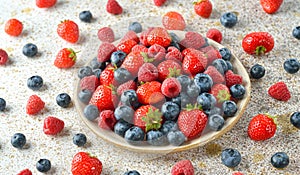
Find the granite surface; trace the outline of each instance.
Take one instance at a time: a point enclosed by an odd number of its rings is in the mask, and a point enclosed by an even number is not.
[[[152,0],[119,0],[124,10],[124,14],[116,16],[108,14],[105,9],[106,0],[59,0],[55,7],[48,9],[40,9],[36,7],[34,1],[25,0],[13,1],[0,0],[0,48],[5,49],[9,55],[9,62],[4,66],[0,66],[0,96],[6,100],[7,108],[4,112],[0,112],[0,156],[0,174],[17,174],[21,169],[29,168],[35,174],[40,174],[35,167],[36,162],[41,158],[48,158],[52,164],[52,169],[47,174],[65,175],[70,174],[71,161],[74,154],[80,151],[86,151],[98,157],[103,163],[103,175],[122,175],[126,170],[137,169],[142,175],[163,174],[170,174],[171,167],[178,161],[184,159],[190,159],[195,167],[195,175],[231,174],[237,170],[249,175],[261,174],[265,175],[270,174],[296,175],[300,173],[300,131],[293,128],[289,122],[288,114],[298,110],[300,105],[300,78],[299,73],[292,75],[285,72],[282,65],[287,58],[300,58],[299,40],[294,39],[291,33],[293,28],[300,24],[300,5],[299,0],[285,0],[280,9],[276,14],[271,15],[264,13],[258,1],[213,0],[214,7],[212,16],[208,19],[204,19],[194,14],[192,0],[168,0],[164,6],[160,7],[154,6]],[[218,139],[202,147],[177,153],[164,155],[143,154],[130,152],[111,145],[98,137],[86,127],[78,115],[75,106],[64,109],[58,106],[55,101],[55,97],[60,93],[65,92],[73,96],[78,68],[94,57],[100,42],[97,38],[97,32],[101,27],[110,26],[116,33],[120,26],[127,26],[130,21],[136,20],[148,25],[159,21],[147,17],[149,16],[160,17],[168,11],[178,11],[183,15],[188,25],[186,30],[192,30],[205,34],[208,29],[213,27],[219,29],[224,34],[222,44],[229,48],[241,61],[247,70],[256,63],[264,65],[266,69],[266,76],[260,80],[252,80],[251,100],[243,116],[233,129]],[[255,142],[250,140],[247,135],[247,127],[251,117],[259,113],[267,113],[280,116],[278,120],[278,130],[273,138],[262,142]],[[275,38],[275,46],[272,52],[263,56],[251,56],[243,52],[241,45],[242,37],[253,31],[267,31]],[[71,44],[64,41],[56,35],[56,27],[63,19],[71,19],[79,25],[80,31],[80,41],[76,44]],[[77,64],[72,69],[62,70],[53,66],[53,62],[58,51],[64,47],[70,47],[79,52]],[[53,137],[46,136],[42,131],[43,119],[49,115],[59,117],[65,121],[65,130],[57,136]],[[287,102],[280,102],[269,97],[267,93],[268,87],[279,80],[284,81],[290,90],[293,97]],[[221,164],[220,151],[226,148],[236,148],[242,155],[242,163],[234,169],[230,169]],[[33,94],[37,94],[46,102],[46,108],[36,116],[30,116],[26,114],[25,109],[27,98]],[[23,22],[24,30],[20,37],[11,37],[4,33],[4,23],[11,18],[16,18]],[[281,170],[273,168],[270,163],[270,159],[273,154],[280,151],[286,152],[290,158],[289,166]],[[227,29],[220,25],[219,18],[221,14],[230,11],[237,12],[239,21],[233,29]],[[26,135],[28,142],[25,149],[18,150],[11,146],[10,141],[11,136],[18,131]],[[26,87],[27,78],[34,75],[39,75],[43,77],[45,84],[41,91],[33,91]],[[22,47],[29,42],[36,44],[39,50],[39,55],[33,58],[27,58],[22,53]],[[72,144],[72,136],[79,132],[85,133],[88,138],[88,145],[82,149]],[[82,10],[90,10],[95,18],[92,23],[84,23],[79,20],[78,15]]]

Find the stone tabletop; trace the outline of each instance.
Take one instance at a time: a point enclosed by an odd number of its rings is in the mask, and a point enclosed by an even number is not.
[[[53,168],[46,174],[66,175],[70,174],[71,162],[74,154],[80,151],[86,151],[98,157],[103,163],[103,175],[122,175],[125,171],[134,169],[139,171],[142,175],[169,174],[172,166],[177,162],[184,159],[190,159],[195,168],[195,175],[216,175],[231,174],[237,170],[249,175],[261,174],[266,175],[296,175],[300,173],[300,131],[292,127],[287,114],[300,110],[300,72],[292,75],[285,72],[283,68],[283,62],[290,57],[300,59],[300,41],[295,39],[291,34],[293,28],[300,25],[300,0],[285,0],[278,12],[272,15],[266,14],[262,9],[258,1],[213,0],[213,13],[209,19],[201,18],[194,13],[192,0],[167,0],[166,4],[161,7],[154,6],[152,0],[118,0],[124,11],[121,15],[114,16],[105,11],[106,0],[59,0],[54,7],[47,9],[41,9],[35,6],[35,2],[27,0],[10,1],[0,0],[0,48],[6,50],[9,56],[9,62],[4,66],[0,66],[0,97],[5,99],[7,103],[7,108],[4,112],[0,112],[0,175],[16,175],[20,170],[28,168],[35,174],[40,174],[35,167],[36,162],[43,157],[50,160]],[[95,56],[100,42],[97,38],[98,29],[108,26],[118,33],[120,26],[127,26],[130,22],[136,20],[146,25],[156,22],[168,11],[176,11],[182,14],[186,21],[188,30],[196,31],[204,35],[209,28],[217,28],[223,33],[223,39],[222,44],[230,49],[241,62],[247,70],[256,63],[264,65],[266,69],[266,76],[259,80],[252,80],[251,100],[244,114],[234,128],[218,139],[202,147],[176,153],[160,155],[131,152],[112,145],[98,137],[88,129],[79,116],[74,105],[66,109],[60,107],[56,104],[55,97],[59,94],[64,92],[70,94],[74,101],[74,92],[78,69]],[[251,118],[258,113],[267,113],[280,116],[278,120],[278,130],[273,138],[260,142],[253,142],[247,135],[247,127]],[[275,38],[275,48],[269,53],[262,56],[252,56],[247,54],[242,50],[241,41],[246,34],[255,31],[267,31]],[[75,44],[71,44],[62,40],[56,33],[56,27],[63,19],[71,19],[78,24],[80,31],[80,40]],[[52,65],[58,51],[65,47],[70,47],[79,52],[77,62],[73,68],[65,70],[59,69]],[[42,131],[43,119],[48,116],[55,116],[65,121],[65,128],[62,133],[54,137],[46,136]],[[292,96],[288,102],[277,101],[269,96],[267,92],[268,87],[279,81],[283,81],[287,84]],[[240,151],[242,158],[241,164],[232,170],[222,164],[220,158],[220,151],[226,148],[234,148]],[[42,98],[46,107],[42,112],[35,116],[28,116],[25,110],[28,97],[34,93]],[[16,18],[23,22],[24,29],[20,37],[10,37],[4,31],[5,22],[11,18]],[[290,164],[283,170],[274,169],[270,163],[270,159],[273,154],[280,151],[286,152],[290,158]],[[238,22],[236,26],[230,29],[222,27],[219,20],[221,14],[232,10],[238,14]],[[18,132],[25,134],[28,142],[25,148],[21,150],[14,148],[10,143],[11,136]],[[38,91],[33,91],[26,87],[27,79],[34,75],[40,75],[44,80],[44,87]],[[22,47],[29,42],[37,45],[39,51],[37,56],[33,58],[28,58],[22,54]],[[75,146],[72,142],[73,135],[79,132],[85,133],[88,139],[88,145],[82,148]],[[78,17],[79,13],[85,10],[90,10],[95,18],[91,23],[81,22]]]

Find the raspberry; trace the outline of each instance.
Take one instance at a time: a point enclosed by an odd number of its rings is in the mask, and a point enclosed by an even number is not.
[[[130,80],[118,86],[117,91],[117,93],[120,97],[124,91],[132,89],[132,90],[136,90],[137,88],[137,84],[134,80]]]
[[[41,111],[44,108],[45,104],[39,96],[35,95],[31,95],[28,100],[27,102],[26,109],[26,113],[30,115],[34,115]]]
[[[52,116],[48,116],[48,117],[44,119],[43,132],[47,135],[55,135],[62,131],[64,127],[64,121]]]
[[[212,64],[213,61],[217,59],[220,59],[222,57],[219,52],[219,51],[215,49],[211,49],[213,50],[210,50],[206,52],[205,53],[206,56],[208,61],[208,64]]]
[[[121,14],[123,11],[122,6],[120,6],[120,4],[115,0],[108,0],[107,4],[106,5],[106,11],[111,14],[116,15]]]
[[[148,56],[152,58],[154,58],[154,62],[157,63],[161,62],[165,57],[166,53],[166,52],[165,48],[158,44],[156,44],[152,45],[149,49],[148,47]]]
[[[90,92],[94,92],[96,88],[100,85],[100,82],[98,78],[96,77],[98,76],[92,75],[88,76],[86,76],[81,79],[80,82],[80,87],[82,90],[86,89],[84,90],[89,90]]]
[[[209,46],[201,47],[199,50],[205,53],[211,50],[212,50],[216,49],[212,46],[210,44]]]
[[[98,55],[97,56],[98,62],[105,62],[109,60],[112,53],[118,49],[113,45],[113,44],[105,42],[103,42],[99,47],[98,51]]]
[[[100,41],[105,42],[111,43],[112,42],[116,39],[115,38],[113,30],[109,27],[104,27],[100,29],[99,28],[97,35]]]
[[[8,59],[8,55],[6,51],[1,49],[0,50],[0,65],[5,65]]]
[[[173,11],[169,11],[171,12],[168,12],[164,15],[162,19],[162,23],[165,28],[169,30],[184,30],[186,26],[186,25],[185,21],[183,17],[180,13]]]
[[[147,41],[147,38],[149,34],[149,33],[155,28],[151,27],[149,28],[148,29],[148,30],[142,32],[140,36],[140,43],[147,47],[147,46],[151,46],[150,45]]]
[[[219,30],[215,28],[212,28],[208,30],[206,34],[206,37],[215,41],[219,43],[221,43],[222,39],[222,34]]]
[[[202,47],[206,42],[203,36],[198,33],[189,31],[185,34],[185,38],[182,40],[181,40],[179,44],[184,48],[191,48],[198,49]]]
[[[133,40],[137,42],[138,44],[139,42],[139,38],[134,31],[130,30],[123,36],[123,37],[121,41],[121,42],[124,41],[129,40]]]
[[[156,80],[158,77],[158,71],[156,67],[157,66],[155,66],[151,63],[144,63],[140,68],[138,72],[138,80],[144,82],[148,82]]]
[[[238,75],[239,74],[235,74],[230,70],[229,70],[225,73],[225,77],[226,85],[229,89],[232,85],[238,84],[242,84],[243,81],[242,76]]]
[[[222,74],[213,66],[208,66],[206,70],[205,69],[204,73],[209,75],[213,80],[214,85],[215,84],[219,84],[224,83],[225,80]]]
[[[114,126],[115,125],[117,121],[114,115],[114,111],[110,110],[105,110],[101,112],[99,116],[98,125],[101,128],[105,129],[109,129],[113,130]]]
[[[175,47],[173,46],[169,46],[171,47],[168,47],[166,56],[165,57],[166,60],[173,60],[182,62],[183,58],[182,54],[181,54],[180,50],[179,50]]]
[[[172,175],[194,175],[194,168],[190,160],[182,160],[178,162],[172,167],[171,172]]]
[[[29,169],[25,169],[23,170],[16,175],[32,175],[32,173]]]
[[[164,80],[162,84],[161,89],[162,94],[166,96],[167,97],[172,98],[178,96],[181,91],[181,85],[179,81],[175,78],[168,78]]]
[[[22,33],[23,27],[22,21],[21,23],[19,20],[13,18],[13,19],[8,20],[5,25],[5,31],[8,35],[13,36],[18,36]]]
[[[275,99],[282,101],[288,101],[291,97],[291,95],[288,88],[285,83],[281,81],[282,82],[278,82],[272,85],[268,90],[268,94]]]
[[[147,53],[148,52],[148,48],[143,45],[136,45],[130,50],[133,52],[143,52]]]

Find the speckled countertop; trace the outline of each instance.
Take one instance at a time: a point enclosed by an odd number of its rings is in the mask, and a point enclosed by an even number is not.
[[[105,9],[106,0],[59,0],[55,7],[48,9],[40,9],[36,7],[34,1],[25,0],[13,1],[0,0],[0,48],[5,49],[9,55],[9,64],[0,67],[0,96],[6,100],[7,108],[4,112],[0,112],[0,174],[17,174],[21,169],[30,168],[35,174],[39,174],[34,166],[40,158],[48,158],[52,164],[52,170],[46,174],[66,175],[70,173],[71,162],[73,155],[79,151],[86,151],[97,156],[103,163],[103,175],[120,175],[131,169],[137,169],[142,175],[163,174],[170,174],[170,170],[174,163],[183,159],[191,159],[197,175],[230,174],[235,171],[241,171],[248,175],[263,174],[276,175],[274,174],[295,175],[300,173],[300,131],[293,128],[289,123],[289,118],[284,114],[300,110],[300,78],[299,73],[292,75],[286,73],[282,67],[284,60],[291,57],[300,59],[300,52],[299,41],[292,37],[291,32],[294,27],[300,24],[300,4],[298,0],[285,0],[279,11],[273,15],[269,15],[263,12],[258,1],[213,0],[214,8],[212,16],[208,19],[202,19],[194,13],[191,0],[168,0],[164,6],[160,7],[154,6],[152,0],[118,0],[125,10],[122,15],[114,16],[107,13]],[[234,54],[241,60],[247,70],[255,63],[260,63],[266,67],[266,76],[260,80],[252,81],[252,89],[251,100],[244,115],[234,128],[219,139],[202,147],[182,152],[165,155],[149,155],[130,152],[111,145],[99,138],[87,128],[78,115],[75,106],[63,109],[56,105],[55,98],[58,94],[64,92],[73,95],[78,68],[83,65],[94,56],[100,43],[96,36],[98,29],[105,26],[111,26],[116,32],[118,26],[133,18],[140,19],[142,23],[147,21],[146,17],[142,20],[141,16],[160,16],[171,10],[179,11],[186,20],[189,29],[205,34],[209,28],[214,27],[222,31],[224,37],[222,44],[231,49]],[[273,138],[263,142],[252,142],[247,135],[247,127],[251,117],[257,114],[266,112],[275,115],[283,115],[279,119],[279,129]],[[244,35],[252,31],[268,31],[275,39],[275,46],[272,52],[264,56],[257,57],[248,55],[243,52],[241,46],[241,41]],[[76,44],[69,44],[56,35],[56,25],[63,19],[70,19],[76,22],[80,29],[80,41]],[[73,69],[61,70],[52,65],[57,52],[64,47],[70,47],[81,51],[78,55],[78,61]],[[63,133],[53,137],[46,136],[42,131],[43,119],[48,115],[56,116],[64,120],[66,125]],[[267,87],[280,80],[284,81],[291,91],[292,97],[288,102],[279,102],[269,97],[267,93]],[[242,163],[234,169],[230,169],[221,164],[219,152],[225,148],[236,148],[242,153]],[[25,113],[25,107],[27,99],[31,94],[37,94],[45,101],[46,107],[38,116],[30,116]],[[16,18],[23,22],[24,30],[21,36],[13,38],[4,33],[4,23],[11,18]],[[270,165],[270,157],[277,151],[285,151],[290,157],[290,165],[283,170],[277,170]],[[219,22],[220,13],[234,11],[238,13],[239,22],[233,29],[225,29]],[[21,132],[26,135],[28,142],[26,148],[20,151],[11,146],[10,137],[17,132]],[[42,90],[34,92],[26,87],[27,78],[34,75],[39,75],[43,77],[45,84]],[[22,53],[22,47],[29,42],[36,44],[39,50],[39,56],[32,58],[27,58]],[[73,135],[81,131],[88,136],[88,145],[83,148],[76,147],[72,142]],[[93,22],[88,24],[80,21],[77,15],[84,10],[90,10],[95,18]]]

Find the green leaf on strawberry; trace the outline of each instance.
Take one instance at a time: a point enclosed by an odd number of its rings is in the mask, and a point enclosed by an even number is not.
[[[162,114],[159,110],[160,109],[157,109],[153,110],[153,108],[149,108],[148,112],[147,112],[146,116],[142,117],[142,122],[143,120],[146,124],[146,129],[145,127],[146,132],[152,130],[156,130],[160,128],[161,127],[162,117],[161,118]]]

